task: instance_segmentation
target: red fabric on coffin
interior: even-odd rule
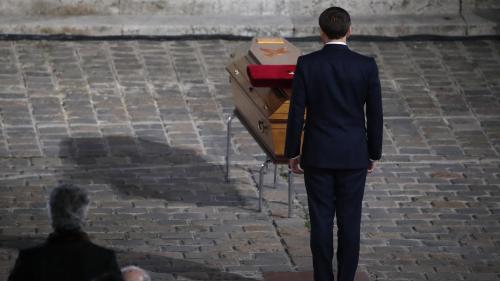
[[[247,72],[251,82],[252,86],[257,87],[285,88],[291,88],[295,70],[296,66],[294,65],[253,65],[251,64],[247,66]]]

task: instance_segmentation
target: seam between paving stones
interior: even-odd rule
[[[103,133],[101,129],[101,124],[99,120],[98,119],[96,110],[95,105],[95,103],[92,98],[91,89],[89,83],[84,83],[86,84],[85,89],[85,91],[88,96],[88,100],[91,105],[91,109],[93,114],[93,116],[96,122],[96,126],[98,126],[99,137],[103,138]],[[82,58],[78,49],[75,49],[75,53],[77,57],[78,62],[78,66],[82,74],[86,79],[86,81],[88,81],[83,68],[82,69],[83,62]],[[69,133],[71,137],[73,137],[73,133],[70,125],[70,129]],[[109,152],[109,146],[106,142],[105,144]],[[116,81],[118,81],[117,78]],[[112,59],[111,62],[112,64]],[[113,77],[116,78],[118,77]]]
[[[415,72],[418,76],[421,81],[428,92],[428,96],[435,102],[439,105],[439,102],[435,96],[431,95],[430,86],[426,79],[424,77],[422,70],[417,63],[413,55],[407,55],[412,53],[406,44],[400,43],[400,45],[410,62]],[[430,145],[427,137],[425,137],[425,133],[422,126],[418,122],[419,117],[416,117],[413,111],[411,110],[410,117],[414,121],[412,122],[415,126],[416,130],[422,138],[422,140],[426,145],[430,152],[434,148]],[[439,109],[439,116],[429,116],[431,120],[433,119],[442,120],[447,125],[448,125],[444,117],[442,108],[438,107]],[[462,149],[459,150],[463,153]]]
[[[493,145],[491,139],[485,131],[483,126],[479,126],[480,130],[484,135],[494,152],[495,151],[498,157],[499,155],[500,157],[500,150],[497,149],[497,146]],[[473,111],[472,111],[476,118],[476,119],[480,125],[481,123],[481,117],[486,118],[500,117],[500,115],[482,115],[477,114]],[[494,58],[496,62],[500,62],[500,55],[499,53],[494,51],[494,47],[492,46],[492,42],[488,42],[488,46],[493,49],[492,53]],[[484,74],[482,70],[478,68],[478,69],[475,70],[484,78]],[[463,44],[460,44],[461,47],[466,54],[468,54],[468,52]],[[487,83],[487,87],[490,91],[494,92],[490,83]],[[483,80],[487,81],[487,78]]]
[[[33,114],[33,109],[29,98],[27,92],[27,88],[26,78],[23,70],[19,60],[19,55],[16,49],[16,44],[12,44],[12,49],[14,56],[15,63],[19,68],[20,73],[22,80],[23,85],[25,89],[24,89],[26,96],[28,110],[30,117],[31,120],[35,120]],[[40,155],[44,155],[41,152],[41,145],[40,141],[39,136],[36,132],[37,132],[37,130],[34,122],[32,122],[30,127],[32,128],[35,135],[34,137],[40,153]],[[10,154],[11,155],[13,155],[11,150],[9,146],[9,141],[7,144],[9,148]],[[45,60],[45,55],[44,58]]]
[[[293,260],[293,258],[290,253],[288,249],[287,245],[280,232],[276,221],[273,217],[270,208],[267,203],[267,199],[266,201],[264,196],[262,202],[262,212],[266,214],[270,222],[274,229],[274,232],[283,247],[283,250],[286,255],[288,261],[293,271],[297,271],[297,266]],[[256,195],[258,201],[258,179],[257,177],[258,173],[253,173],[250,169],[246,169],[249,178],[253,181],[255,187]],[[264,177],[267,172],[265,171],[263,175]],[[295,202],[295,192],[293,198]]]
[[[209,90],[210,95],[210,99],[216,104],[217,112],[217,114],[219,118],[223,125],[224,124],[222,115],[221,114],[218,109],[217,103],[215,101],[214,93],[215,89],[214,90],[213,84],[209,79],[207,74],[206,63],[202,54],[201,53],[201,48],[200,44],[196,41],[194,45],[195,49],[195,50],[194,54],[198,62],[200,62],[198,66],[200,67],[203,81],[207,86]],[[203,148],[203,150],[206,156],[206,149],[205,144],[203,141],[202,135],[200,133],[200,124],[204,124],[199,120],[193,120],[196,126],[195,128],[200,142]]]
[[[200,66],[202,68],[203,78],[203,79],[209,88],[211,99],[213,99],[216,105],[218,114],[221,122],[224,126],[225,124],[224,119],[225,121],[225,119],[222,108],[221,109],[220,105],[215,102],[216,100],[214,83],[210,80],[207,74],[209,70],[205,67],[208,65],[205,60],[203,55],[201,52],[201,46],[197,41],[197,46],[195,54],[198,60],[202,62]],[[229,57],[229,56],[226,52],[225,48],[224,47],[224,51],[226,55],[225,58]],[[199,123],[203,123],[203,120],[202,122]]]
[[[72,51],[72,55],[76,61],[77,62],[77,66],[81,73],[83,79],[86,83],[88,81],[85,73],[81,65],[81,57],[78,51],[77,45],[76,47],[74,43],[69,44],[69,45]],[[64,126],[66,129],[66,133],[68,137],[69,137],[71,133],[70,124],[66,110],[64,108],[64,95],[57,95],[61,97],[59,97],[60,104],[63,117],[65,122]],[[56,91],[60,90],[56,87]]]
[[[416,60],[413,56],[409,56],[407,57],[411,62],[411,64],[415,70],[418,76],[423,82],[427,91],[426,91],[433,102],[439,105],[439,101],[436,96],[431,93],[429,84],[425,78],[422,70],[416,62]],[[400,44],[405,54],[411,54],[411,51],[406,44]],[[438,106],[439,114],[439,118],[443,119],[444,121],[444,116],[442,108]],[[433,48],[434,44],[432,44],[430,51],[434,53],[436,56],[440,58],[440,54]],[[438,118],[437,116],[425,116],[426,118],[433,119]],[[408,118],[412,119],[416,118],[412,112],[410,117]],[[420,127],[416,128],[423,136],[423,133]],[[427,146],[430,148],[428,144],[426,139]]]
[[[233,130],[232,135],[229,136],[229,144],[230,146],[229,153],[232,154],[236,152],[237,152],[237,147],[233,140],[233,137],[235,133]],[[224,51],[225,53],[227,58],[231,57],[230,56],[231,51],[228,48],[227,44],[226,43],[224,47]],[[228,119],[233,113],[231,112],[223,119],[224,123],[224,127],[225,125],[227,130]],[[234,123],[234,121],[239,121],[237,117],[234,116],[233,118],[233,123]],[[233,126],[236,124],[233,124],[231,125]]]
[[[375,57],[376,55],[376,60],[378,65],[384,65],[385,60],[380,51],[380,47],[372,42],[370,42],[370,46],[373,51],[374,49]],[[387,135],[390,139],[391,143],[390,144],[395,147],[393,148],[397,151],[398,151],[396,146],[395,143],[395,139],[391,131],[392,130],[389,130],[384,122],[383,126],[384,130],[387,134]],[[394,79],[390,79],[391,82],[394,86],[394,90],[397,91],[399,90],[399,86],[398,83],[396,83]],[[399,117],[395,116],[391,118],[397,120],[398,118]],[[407,110],[408,107],[405,101],[404,105]],[[384,97],[383,88],[382,90],[382,100]],[[384,73],[384,77],[388,74]],[[385,116],[384,119],[386,119]]]
[[[279,239],[282,246],[287,257],[289,264],[290,264],[293,271],[297,271],[298,268],[288,248],[288,246],[280,231],[275,219],[272,219],[272,218],[270,210],[268,210],[268,215],[271,220],[275,233]],[[300,203],[300,202],[295,203],[297,204],[302,207],[303,207]],[[294,200],[295,198],[295,193],[294,195]]]
[[[215,83],[210,80],[208,74],[207,64],[205,60],[205,57],[202,52],[202,46],[196,41],[197,46],[195,54],[198,60],[203,63],[200,66],[202,70],[204,80],[209,89],[209,91],[211,98],[215,104],[218,117],[219,115],[219,121],[224,129],[225,134],[222,135],[227,136],[227,130],[226,132],[227,124],[227,119],[229,116],[224,115],[224,109],[222,105],[217,102],[216,89],[214,85]],[[228,152],[232,154],[236,151],[233,147],[233,139],[231,135],[229,139],[230,145],[230,152]],[[214,123],[212,121],[197,120],[197,124],[203,124],[208,123],[206,124]],[[225,58],[229,58],[230,56],[225,45],[223,49],[224,50]],[[206,146],[203,142],[203,137],[199,136],[203,146]],[[217,42],[222,44],[221,40],[215,40]],[[200,128],[196,127],[198,134],[199,132]],[[220,156],[216,156],[213,158],[217,158]]]
[[[3,143],[4,141],[5,148],[7,151],[7,157],[5,158],[12,156],[11,152],[10,151],[7,138],[6,129],[4,125],[3,114],[1,114],[1,109],[0,111],[0,127],[2,135]],[[15,58],[14,45],[16,43],[12,42],[9,42],[10,51],[11,51]],[[14,63],[15,65],[16,63],[17,59]],[[16,65],[16,69],[17,71],[17,67]]]
[[[197,140],[204,154],[206,154],[206,151],[197,127],[196,122],[193,117],[192,112],[187,101],[186,96],[184,84],[180,78],[175,59],[173,56],[170,45],[167,45],[167,49],[170,57],[172,58],[171,60],[171,64],[175,73],[176,81],[176,83],[180,89],[184,105],[190,118],[190,122],[193,127],[196,133]],[[192,41],[184,41],[186,42],[190,42],[189,47],[192,47]],[[197,56],[196,58],[195,56],[196,60],[198,60]]]
[[[108,41],[104,41],[102,45],[106,58],[106,59],[109,63],[109,66],[114,80],[114,84],[115,90],[117,90],[119,94],[120,100],[122,104],[125,113],[126,113],[127,117],[127,121],[123,123],[128,125],[131,133],[134,138],[134,143],[138,144],[137,143],[137,137],[135,130],[133,129],[132,122],[132,118],[130,114],[126,105],[125,98],[122,88],[119,84],[118,80],[119,82],[118,76],[111,52]],[[108,145],[110,144],[105,144]]]
[[[172,69],[175,73],[176,80],[179,80],[178,79],[177,72],[175,71],[175,67],[173,59],[169,47],[168,49],[168,45],[166,42],[162,42],[160,45],[163,51],[164,49],[165,53],[165,54],[168,58],[168,63],[172,68]],[[164,125],[167,121],[160,115],[160,118],[165,130],[165,134],[167,137],[167,143],[170,145],[168,146],[172,146],[172,141],[170,138],[169,133],[167,129]],[[178,81],[174,82],[179,88],[179,90],[181,90],[179,84],[178,86]],[[187,123],[191,123],[189,122],[184,122]]]
[[[428,91],[428,95],[435,103],[439,105],[439,102],[436,96],[431,93],[429,84],[425,78],[422,70],[416,61],[415,56],[407,54],[412,54],[412,51],[408,48],[407,44],[400,43],[400,45],[410,62],[415,72],[422,81],[425,87]],[[429,143],[429,138],[425,137],[425,132],[423,131],[423,127],[418,124],[418,120],[421,117],[416,117],[412,111],[410,111],[410,118],[415,126],[417,131],[422,138],[422,140],[431,152],[434,148]],[[430,116],[426,119],[442,120],[448,128],[450,127],[448,122],[445,117],[442,107],[438,107],[439,116]],[[435,44],[431,44],[429,51],[435,54],[439,59],[440,64],[446,69],[444,63],[443,65],[442,56],[435,48]],[[464,156],[465,154],[462,147],[458,146],[458,147]],[[454,88],[457,92],[459,90],[455,82]],[[455,140],[456,143],[456,137]]]
[[[137,42],[136,40],[131,46],[134,54],[143,67],[143,72],[145,80],[145,84],[149,95],[150,95],[155,108],[155,113],[159,116],[160,125],[162,128],[162,132],[167,142],[167,145],[171,143],[168,136],[166,127],[162,119],[156,96],[156,90],[152,82],[149,77],[150,77],[148,69],[144,58],[140,51],[138,51]],[[151,122],[151,124],[157,124],[157,122]],[[163,44],[160,44],[163,50]]]
[[[481,118],[490,118],[495,117],[500,115],[482,115],[477,113],[474,109],[471,103],[465,98],[465,94],[461,86],[459,85],[457,80],[447,65],[443,64],[443,67],[448,70],[451,75],[448,76],[453,81],[456,86],[458,92],[464,97],[464,101],[467,105],[474,119],[481,125]],[[479,130],[482,132],[491,148],[498,156],[500,153],[492,143],[490,139],[484,130],[483,126],[479,125]],[[463,44],[459,44],[459,48],[461,53],[461,57],[468,58],[469,53]],[[475,73],[480,74],[480,77],[487,81],[484,77],[482,71],[478,68],[474,69]],[[492,90],[490,85],[487,85],[487,89]],[[435,45],[433,44],[433,45],[435,49]]]

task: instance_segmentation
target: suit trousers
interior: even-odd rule
[[[333,246],[333,222],[336,214],[338,231],[337,236],[338,240],[337,255],[337,281],[353,281],[358,266],[360,243],[360,230],[362,203],[367,173],[367,169],[345,170],[327,169],[304,167],[304,176],[308,199],[311,231],[310,236],[310,243],[313,259],[314,281],[334,281],[332,264],[334,251]]]

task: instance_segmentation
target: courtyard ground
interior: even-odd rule
[[[0,279],[5,280],[16,258],[18,249],[42,242],[50,231],[46,208],[47,195],[60,181],[80,184],[91,192],[93,201],[86,229],[94,242],[116,250],[121,265],[136,264],[150,271],[154,280],[262,280],[262,272],[312,270],[307,227],[307,204],[302,177],[295,176],[294,216],[287,219],[286,167],[279,167],[280,177],[276,189],[272,185],[272,165],[266,175],[264,211],[257,213],[257,171],[265,156],[247,131],[236,121],[231,147],[234,161],[229,184],[224,182],[225,121],[234,108],[227,74],[224,69],[234,48],[246,42],[215,40],[173,41],[0,41]],[[357,41],[349,43],[351,49],[376,58],[380,70],[385,118],[383,159],[368,179],[364,201],[360,270],[367,271],[372,280],[500,280],[500,40],[466,40],[462,41]],[[322,47],[318,42],[295,42],[306,53]]]

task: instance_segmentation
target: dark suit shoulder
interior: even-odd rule
[[[45,243],[32,247],[27,248],[19,250],[19,256],[26,257],[31,257],[41,255],[45,252],[46,248],[46,243]]]
[[[349,49],[349,53],[351,58],[354,59],[356,59],[358,63],[372,64],[375,63],[375,59],[373,57],[361,54],[355,51],[353,51]]]
[[[375,59],[369,56],[361,54],[357,52],[347,48],[343,49],[340,58],[349,60],[354,62],[358,64],[367,65],[367,66],[375,64]],[[303,55],[299,57],[298,61],[305,65],[314,64],[320,61],[324,61],[326,56],[328,56],[329,51],[324,48],[319,50]]]
[[[113,256],[115,251],[95,244],[90,241],[82,240],[84,241],[77,241],[70,243],[52,243],[46,242],[42,244],[33,247],[20,250],[19,255],[27,256],[32,257],[42,255],[48,251],[52,251],[55,247],[59,248],[61,247],[68,248],[72,248],[76,250],[90,252],[100,256]]]
[[[21,250],[18,257],[16,264],[9,278],[9,281],[42,280],[48,280],[49,276],[59,276],[49,280],[67,280],[59,278],[73,272],[84,272],[86,273],[73,280],[90,280],[97,276],[107,273],[118,276],[120,271],[116,260],[116,256],[113,250],[97,245],[88,240],[66,240],[48,239],[45,243],[34,247]],[[62,261],[65,265],[64,269],[59,268]],[[120,281],[120,278],[115,279]]]
[[[44,258],[45,248],[45,243],[40,245],[20,250],[14,266],[8,278],[8,281],[18,281],[33,280],[38,272],[37,268],[40,260]]]
[[[370,61],[374,59],[373,57],[359,53],[350,49],[349,50],[350,54],[354,56],[356,56],[360,59],[367,60],[365,61]]]
[[[310,53],[299,56],[298,61],[305,63],[312,61],[318,58],[322,55],[321,52],[323,50],[318,50]]]

